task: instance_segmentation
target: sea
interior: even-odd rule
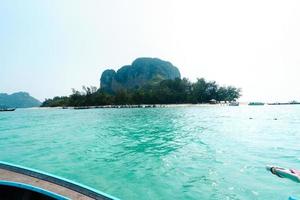
[[[263,106],[190,106],[155,108],[113,108],[78,110],[70,109],[45,109],[41,108],[29,109],[18,109],[13,112],[0,112],[0,160],[36,169],[72,180],[125,200],[135,200],[139,199],[148,200],[158,199],[167,200],[175,199],[200,200],[252,200],[259,199],[282,200],[291,197],[300,199],[300,184],[292,181],[275,176],[265,169],[268,164],[288,168],[300,169],[300,105],[288,105],[274,106],[266,105]]]

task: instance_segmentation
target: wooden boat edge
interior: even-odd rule
[[[58,200],[69,200],[69,198],[67,198],[59,194],[52,192],[48,190],[31,185],[23,183],[16,182],[10,181],[8,181],[0,180],[0,187],[1,185],[6,186],[15,187],[31,191],[35,192],[40,193],[43,195],[48,196],[54,198]]]
[[[119,199],[110,195],[90,187],[58,176],[38,170],[18,165],[13,164],[6,162],[0,161],[0,168],[3,169],[17,173],[25,175],[39,179],[45,181],[64,187],[82,194],[92,198],[94,199],[115,200],[119,200]]]

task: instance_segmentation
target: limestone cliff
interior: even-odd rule
[[[162,80],[180,78],[180,73],[177,67],[174,66],[169,62],[156,58],[136,58],[131,65],[127,65],[122,67],[116,72],[112,69],[106,70],[102,73],[100,80],[100,88],[105,91],[110,92],[115,92],[121,89],[133,89],[138,88],[146,84],[150,84],[162,81]]]

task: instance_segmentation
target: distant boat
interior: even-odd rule
[[[212,99],[208,102],[211,104],[217,104],[217,100],[213,99]]]
[[[268,103],[268,105],[299,105],[300,103],[300,102],[294,101],[290,102],[286,103],[287,102],[282,103],[278,102],[274,103]]]
[[[118,199],[102,192],[96,190],[92,188],[52,175],[43,172],[4,162],[0,162],[0,189],[1,199],[8,199],[12,200],[25,199],[54,200],[62,200],[77,199],[86,200],[90,199],[105,200],[116,200]]]
[[[79,107],[74,107],[74,109],[79,109],[77,110],[82,109],[91,109],[93,107],[89,106],[77,106]]]
[[[15,108],[0,108],[0,112],[11,111],[15,111]]]
[[[239,102],[231,102],[230,101],[229,106],[239,106]]]
[[[264,105],[266,103],[258,102],[251,102],[247,105],[252,106]]]
[[[292,101],[288,104],[293,105],[299,105],[300,103],[300,102],[298,102],[294,100],[295,101]]]

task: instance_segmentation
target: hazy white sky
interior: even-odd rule
[[[26,91],[41,100],[58,95],[67,95],[71,93],[71,88],[80,89],[82,85],[98,85],[101,72],[107,68],[117,69],[122,66],[131,63],[135,58],[144,56],[151,57],[158,57],[171,62],[180,69],[182,76],[194,81],[198,77],[203,77],[209,80],[215,80],[221,84],[237,86],[243,88],[243,96],[240,101],[281,101],[300,100],[300,69],[300,1],[280,1],[272,0],[246,1],[238,0],[234,1],[166,0],[68,0],[42,0],[19,1],[15,0],[2,0],[0,4],[0,92],[12,93],[18,91]]]

